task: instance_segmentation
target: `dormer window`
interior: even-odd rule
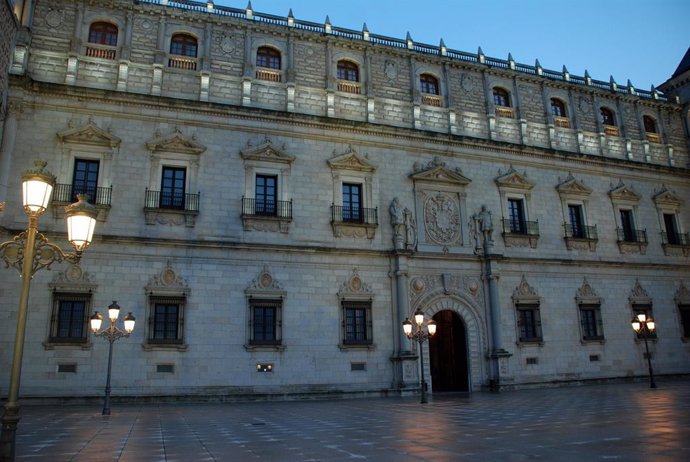
[[[361,92],[359,66],[354,62],[347,60],[339,60],[337,64],[337,77],[338,81],[337,86],[338,91],[349,93],[360,94]]]
[[[198,44],[197,39],[191,35],[182,33],[172,35],[170,46],[170,50],[169,67],[188,70],[196,70],[197,64],[196,57],[197,59]]]
[[[513,112],[511,108],[510,97],[508,91],[503,88],[499,87],[493,87],[493,96],[496,114],[497,116],[504,117],[513,117]]]
[[[439,87],[439,80],[434,76],[430,74],[420,74],[420,90],[422,94],[422,103],[433,106],[440,107],[441,103]]]
[[[266,46],[262,46],[257,49],[256,60],[256,78],[260,80],[264,80],[277,82],[281,82],[281,53],[277,49]]]
[[[118,38],[118,29],[116,25],[106,22],[94,22],[89,29],[88,44],[86,48],[86,55],[90,57],[113,60],[116,56],[116,49]]]
[[[660,137],[658,133],[657,124],[655,119],[651,116],[645,115],[643,118],[643,124],[645,132],[646,138],[648,141],[658,143],[661,141]]]

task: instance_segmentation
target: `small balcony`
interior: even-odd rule
[[[538,221],[531,221],[508,219],[502,219],[503,235],[506,246],[528,247],[536,248],[539,235],[539,228]]]
[[[630,228],[616,228],[617,236],[617,242],[621,253],[636,253],[645,254],[648,243],[646,230],[641,230]]]
[[[565,235],[564,236],[568,250],[572,250],[574,249],[595,251],[598,238],[596,226],[590,226],[574,225],[570,223],[563,223]]]
[[[357,95],[361,94],[361,84],[358,82],[339,80],[337,83],[337,91],[353,94],[357,94]]]
[[[496,116],[501,117],[510,118],[514,118],[514,113],[512,108],[503,106],[499,106],[495,107],[495,112]]]
[[[661,143],[661,138],[659,134],[650,132],[646,132],[646,138],[648,142],[655,143]]]
[[[554,116],[554,124],[556,127],[565,128],[571,128],[570,120],[566,117],[556,116]]]
[[[256,79],[261,80],[275,82],[282,82],[282,74],[280,70],[276,70],[267,68],[256,68]]]
[[[241,217],[245,231],[269,231],[287,233],[289,230],[289,225],[292,220],[292,201],[268,201],[262,200],[258,201],[253,198],[242,197],[242,213]]]
[[[195,71],[197,68],[197,60],[196,58],[177,56],[170,56],[168,62],[168,67],[178,69]]]
[[[613,136],[618,136],[620,135],[620,131],[618,127],[617,126],[609,125],[604,125],[604,132],[606,135]]]
[[[105,222],[111,207],[111,203],[112,187],[86,187],[69,184],[56,184],[53,190],[52,203],[53,216],[58,219],[64,218],[64,207],[77,201],[77,194],[86,194],[88,202],[95,206],[98,211],[97,221]]]
[[[666,255],[688,256],[690,253],[690,238],[688,233],[670,232],[661,232],[662,246]]]
[[[194,227],[196,218],[199,212],[200,193],[194,194],[187,194],[174,192],[145,190],[145,205],[144,209],[147,225],[153,225],[158,224],[179,225],[183,224],[188,227]]]
[[[377,208],[356,208],[352,207],[332,205],[331,207],[332,225],[335,237],[355,237],[359,238],[364,237],[371,239],[375,236],[375,231],[378,226],[378,212]]]
[[[422,97],[422,104],[430,106],[438,107],[442,106],[441,102],[441,98],[439,95],[427,94],[423,94]]]
[[[115,60],[117,51],[118,50],[114,47],[90,43],[86,47],[86,56],[95,58],[111,60]]]

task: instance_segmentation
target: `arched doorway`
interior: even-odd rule
[[[441,392],[458,391],[465,392],[469,391],[469,381],[466,330],[464,323],[458,314],[450,310],[443,310],[436,313],[433,317],[437,324],[437,333],[429,341],[430,367],[433,392]]]

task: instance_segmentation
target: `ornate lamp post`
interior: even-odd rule
[[[652,365],[648,345],[648,336],[654,333],[655,329],[655,322],[651,316],[648,317],[645,313],[639,313],[631,322],[632,328],[636,333],[641,334],[644,340],[646,354],[648,365],[650,380],[650,388],[657,388],[656,384],[654,380]]]
[[[124,331],[117,328],[115,324],[119,316],[120,306],[114,301],[108,308],[108,314],[110,321],[110,325],[102,330],[99,330],[101,326],[103,317],[97,310],[90,319],[91,328],[95,336],[102,336],[109,341],[109,348],[107,374],[107,378],[105,390],[104,405],[102,412],[103,415],[110,415],[111,372],[112,362],[113,343],[117,340],[123,337],[128,337],[134,329],[135,319],[130,311],[124,318]]]
[[[8,396],[2,419],[2,427],[0,461],[14,461],[16,430],[20,419],[18,401],[30,285],[33,275],[42,268],[49,268],[55,262],[67,261],[75,264],[79,262],[82,252],[91,244],[97,213],[96,208],[86,202],[86,196],[80,195],[77,202],[65,208],[68,232],[68,240],[76,252],[67,254],[59,247],[49,242],[45,236],[37,231],[39,218],[47,209],[55,182],[55,177],[44,169],[46,162],[35,161],[35,169],[29,170],[22,175],[23,189],[23,206],[29,220],[28,229],[16,236],[12,240],[0,244],[0,256],[5,262],[7,267],[12,266],[20,272],[22,282],[17,317],[17,323]]]
[[[411,340],[417,341],[419,345],[418,351],[419,350],[421,373],[421,378],[420,382],[421,388],[421,394],[420,403],[423,404],[428,402],[427,397],[427,385],[424,376],[424,370],[423,351],[422,344],[436,333],[436,322],[432,319],[427,322],[427,331],[423,331],[424,318],[424,314],[419,307],[414,314],[414,319],[417,326],[413,333],[413,324],[407,317],[402,324],[405,335]]]

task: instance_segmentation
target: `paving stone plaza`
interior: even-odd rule
[[[433,395],[428,404],[421,405],[416,397],[342,400],[163,404],[114,404],[111,417],[101,416],[99,405],[27,406],[23,408],[17,442],[17,461],[340,461],[361,460],[380,461],[595,461],[600,460],[669,462],[690,460],[690,380],[660,380],[658,389],[650,389],[647,382],[487,393]]]

